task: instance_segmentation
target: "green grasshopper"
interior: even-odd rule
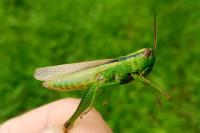
[[[128,83],[137,79],[144,82],[149,84],[158,90],[163,94],[164,94],[162,90],[158,87],[145,78],[151,72],[156,60],[156,15],[154,15],[154,49],[148,48],[141,49],[128,55],[119,57],[115,59],[106,59],[93,61],[89,61],[69,64],[54,66],[39,68],[36,69],[34,77],[39,80],[44,81],[43,86],[50,89],[62,91],[79,90],[86,90],[77,109],[70,119],[66,121],[64,125],[66,129],[72,126],[76,119],[86,113],[92,108],[94,101],[97,96],[97,91],[100,89],[108,88],[112,87],[116,85],[120,85]]]

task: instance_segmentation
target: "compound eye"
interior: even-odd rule
[[[152,51],[153,50],[146,49],[143,54],[147,57],[149,57],[151,55]]]

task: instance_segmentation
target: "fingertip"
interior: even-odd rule
[[[3,130],[7,130],[5,133],[12,131],[23,133],[27,132],[32,133],[38,132],[47,133],[64,133],[63,126],[63,125],[72,115],[77,108],[80,102],[80,99],[69,98],[65,98],[42,106],[24,114],[20,116],[14,118],[4,123],[4,128],[0,127],[0,132]],[[75,122],[72,129],[69,130],[70,133],[75,133],[79,132],[86,131],[89,133],[99,130],[100,132],[101,133],[111,133],[112,131],[108,126],[99,112],[92,108],[87,114],[83,116],[83,119],[78,118]],[[8,131],[8,126],[10,128]],[[23,129],[22,127],[23,124]]]

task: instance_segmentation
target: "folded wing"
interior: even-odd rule
[[[76,72],[82,71],[87,69],[99,66],[105,64],[111,63],[115,61],[114,59],[105,59],[101,60],[89,61],[81,62],[77,63],[67,64],[60,65],[47,67],[37,68],[35,71],[34,75],[35,79],[39,80],[44,81],[52,80],[59,75],[70,74]]]

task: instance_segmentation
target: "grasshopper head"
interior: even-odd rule
[[[141,56],[138,56],[137,62],[139,66],[139,69],[140,67],[139,73],[146,77],[152,70],[155,63],[156,57],[156,53],[154,49],[148,48],[144,48],[146,49],[142,49],[141,52],[142,53]]]
[[[143,54],[141,58],[144,60],[139,60],[139,62],[138,62],[140,65],[141,69],[140,73],[144,76],[146,77],[152,70],[155,63],[156,57],[156,52],[155,50],[150,48],[147,48],[142,51],[143,53]]]
[[[151,71],[152,70],[155,63],[156,58],[156,54],[155,49],[149,48],[143,48],[145,49],[138,50],[138,51],[128,55],[128,57],[127,55],[129,61],[131,62],[134,73],[136,72],[146,77]]]

